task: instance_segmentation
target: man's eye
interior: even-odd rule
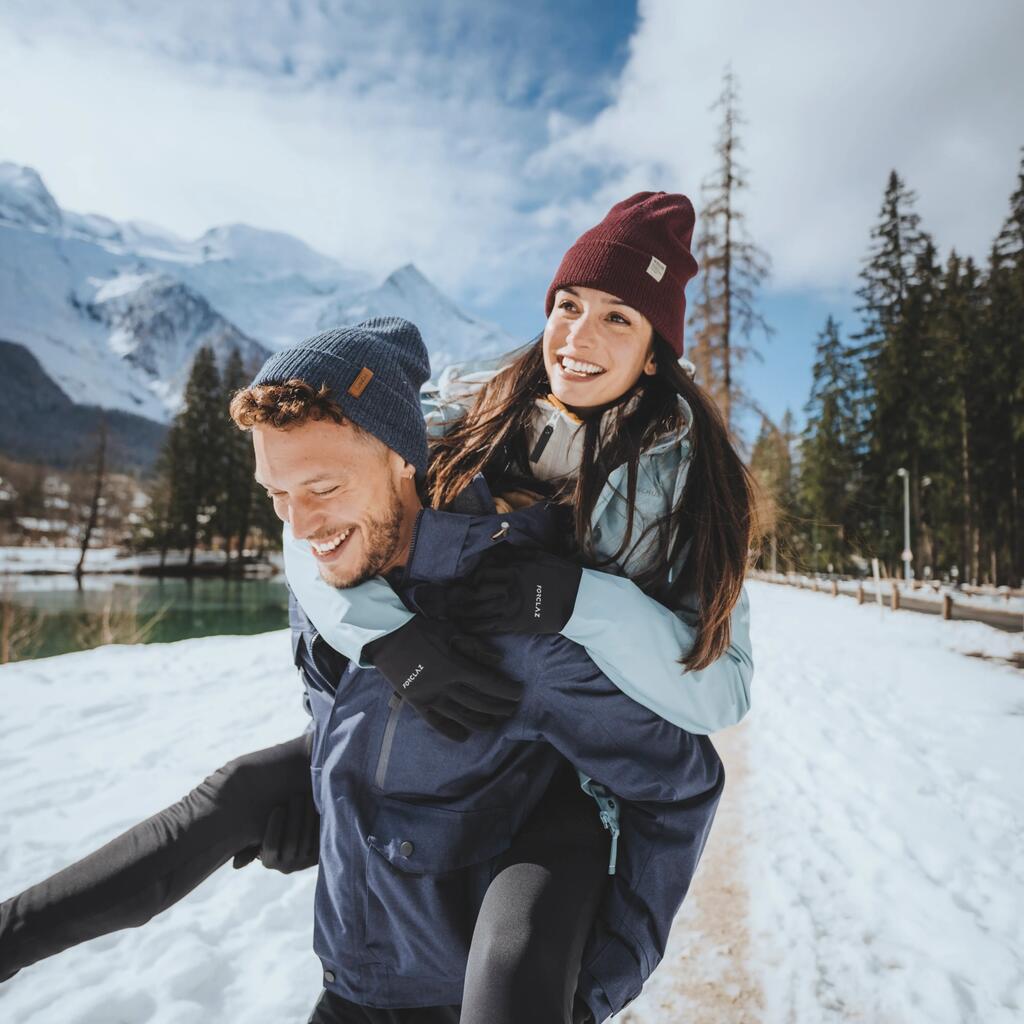
[[[334,486],[325,490],[317,491],[312,492],[317,496],[321,497],[329,495],[333,493],[338,490],[338,486]]]

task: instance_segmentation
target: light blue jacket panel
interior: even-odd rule
[[[730,646],[722,656],[705,669],[686,672],[677,660],[691,648],[697,633],[685,611],[674,612],[648,597],[629,579],[585,568],[573,614],[561,634],[586,648],[597,667],[628,696],[675,725],[695,734],[709,734],[740,722],[749,708],[753,667],[749,629],[749,600],[745,587],[731,617],[732,635]]]
[[[678,659],[691,649],[696,633],[691,609],[669,610],[627,579],[643,570],[654,556],[658,536],[654,533],[599,571],[585,569],[574,613],[562,634],[583,646],[597,666],[631,698],[687,731],[705,735],[739,722],[749,709],[753,667],[749,628],[749,604],[745,591],[732,616],[733,635],[727,652],[705,670],[687,673]],[[306,541],[295,541],[287,524],[284,529],[285,568],[289,583],[315,628],[331,646],[365,668],[361,652],[366,644],[402,626],[412,615],[381,577],[341,591],[320,580],[316,561]],[[685,432],[658,440],[641,455],[632,537],[642,537],[645,527],[670,511],[681,497],[689,467],[690,445]],[[462,413],[475,392],[499,367],[494,361],[466,371],[445,370],[438,385],[425,386],[423,398],[429,433],[441,433]],[[592,540],[597,556],[611,560],[621,545],[628,517],[626,467],[613,470],[594,508]],[[693,418],[688,406],[681,400],[687,423]],[[567,418],[558,429],[576,429]]]

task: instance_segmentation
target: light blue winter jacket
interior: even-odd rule
[[[561,634],[583,646],[599,669],[628,696],[691,734],[708,734],[738,723],[749,709],[753,667],[749,628],[749,601],[745,589],[732,615],[731,645],[710,667],[687,672],[678,660],[691,647],[696,636],[694,608],[684,606],[672,611],[647,595],[628,578],[643,570],[657,540],[652,536],[650,543],[629,551],[621,562],[601,571],[584,569],[573,614]],[[382,578],[374,578],[354,588],[336,589],[322,580],[308,542],[295,540],[285,523],[284,552],[287,579],[300,604],[321,635],[335,649],[360,664],[364,645],[402,626],[413,615]],[[634,514],[634,537],[641,537],[646,526],[672,509],[683,492],[689,465],[690,445],[685,431],[662,438],[641,454]],[[429,431],[437,434],[461,414],[477,389],[496,371],[494,363],[446,369],[437,383],[424,387],[423,403]],[[627,521],[626,466],[613,470],[594,507],[592,542],[600,558],[610,558],[621,546]],[[537,428],[552,426],[549,442],[557,447],[562,433],[577,430],[572,417],[540,402]],[[693,421],[689,407],[680,399],[687,422]]]

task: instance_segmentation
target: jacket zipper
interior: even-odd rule
[[[379,789],[383,789],[391,754],[395,732],[404,702],[398,694],[393,694],[388,702],[389,712],[375,774],[375,786]]]

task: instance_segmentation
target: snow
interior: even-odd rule
[[[4,576],[20,576],[26,574],[65,574],[74,572],[80,555],[80,549],[76,547],[10,546],[0,548],[0,586]],[[87,574],[112,573],[130,574],[145,569],[157,569],[161,560],[158,552],[132,554],[115,547],[107,548],[90,548],[87,554],[85,566]],[[214,551],[196,551],[195,564],[224,566],[225,553]],[[168,567],[183,566],[187,561],[187,552],[169,551],[165,563]],[[277,552],[268,552],[268,561],[275,562]],[[66,524],[50,524],[53,529],[66,529]]]
[[[61,227],[61,212],[56,202],[38,174],[34,169],[3,161],[0,165],[0,219],[35,229],[55,230]]]
[[[1000,660],[1021,649],[1022,640],[979,624],[886,610],[778,585],[750,583],[755,660],[754,709],[746,722],[718,737],[729,779],[712,838],[662,965],[618,1024],[868,1022],[1010,1024],[1024,1008],[1024,674]],[[289,738],[304,726],[284,632],[244,638],[209,638],[148,647],[108,648],[0,668],[5,697],[0,768],[0,867],[6,893],[31,883],[180,796],[217,765],[242,752]],[[226,867],[177,907],[139,931],[108,937],[31,968],[0,988],[0,1018],[13,1024],[178,1024],[214,1020],[268,1024],[304,1020],[319,991],[319,967],[310,950],[313,872],[287,878],[254,866],[238,873]]]

